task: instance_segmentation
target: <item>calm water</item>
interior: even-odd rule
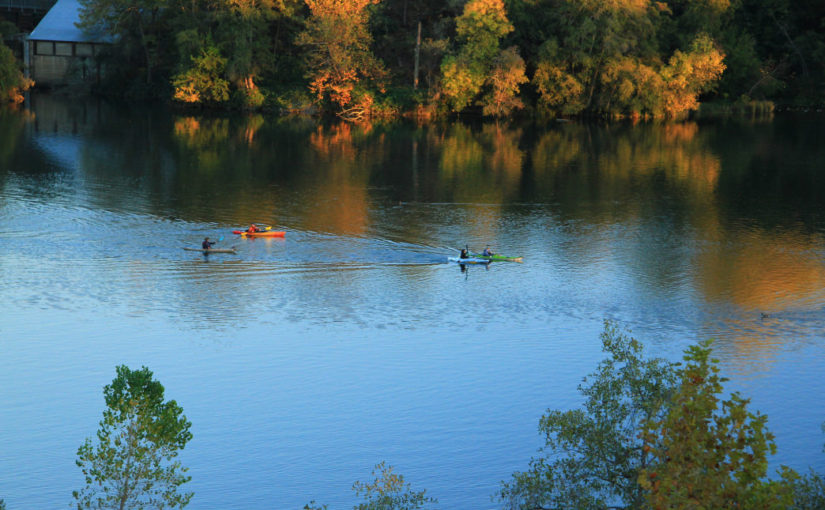
[[[194,438],[181,456],[193,476],[191,509],[298,509],[313,499],[336,510],[354,505],[353,481],[368,481],[372,467],[384,460],[447,509],[496,509],[490,497],[511,473],[525,468],[542,441],[536,427],[545,409],[578,406],[577,384],[602,358],[598,336],[605,318],[631,329],[650,354],[677,359],[688,344],[712,337],[730,388],[753,398],[753,407],[767,414],[780,449],[772,464],[825,471],[821,426],[825,413],[825,118],[781,117],[769,122],[627,126],[568,123],[541,128],[486,124],[324,126],[305,121],[189,115],[35,95],[28,108],[0,113],[0,492],[10,510],[66,509],[82,480],[74,461],[77,447],[96,430],[103,408],[102,387],[113,380],[115,365],[148,366],[193,423]],[[524,256],[525,263],[497,263],[464,271],[445,260],[465,244],[480,250],[487,242],[498,252]],[[288,232],[284,239],[239,240],[229,232],[252,221],[267,222]],[[203,255],[182,251],[208,235],[238,249],[238,255]]]

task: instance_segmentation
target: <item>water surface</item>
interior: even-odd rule
[[[0,113],[0,494],[10,510],[65,508],[82,479],[74,461],[77,447],[95,432],[103,408],[102,387],[113,379],[115,365],[148,366],[193,423],[194,437],[181,456],[191,473],[192,510],[299,508],[313,499],[337,509],[355,505],[352,482],[368,480],[372,466],[384,460],[447,509],[497,508],[489,498],[512,472],[525,468],[539,446],[538,419],[547,408],[571,408],[581,403],[575,387],[602,357],[598,335],[606,318],[633,330],[649,354],[677,359],[690,343],[712,337],[729,389],[742,391],[768,418],[780,449],[772,464],[825,470],[820,424],[825,420],[823,307],[825,303],[825,121],[816,117],[778,117],[771,121],[634,125],[560,124],[545,127],[465,123],[348,126],[250,116],[197,115],[40,95],[25,108]],[[486,245],[526,261],[462,269],[446,260],[466,244],[478,251]],[[283,239],[240,239],[230,233],[254,220],[288,232]],[[238,255],[204,256],[180,248],[198,245],[205,235],[238,249]]]

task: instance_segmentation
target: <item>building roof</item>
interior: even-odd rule
[[[112,42],[112,37],[101,33],[91,33],[83,31],[74,24],[79,21],[80,4],[78,0],[58,0],[55,4],[47,13],[29,36],[29,40],[72,42]]]

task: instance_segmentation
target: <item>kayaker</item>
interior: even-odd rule
[[[467,248],[463,248],[465,249],[461,249],[460,256],[461,259],[465,259],[469,258],[468,252]]]
[[[260,229],[254,223],[250,225],[251,226],[247,229],[247,233],[254,233],[259,231]]]
[[[489,248],[489,246],[486,246],[483,251],[482,254],[482,255],[486,257],[490,257],[494,255],[494,254]]]
[[[204,241],[202,243],[202,249],[207,250],[211,248],[211,246],[215,244],[215,242],[211,242],[209,241],[209,237],[205,237]]]

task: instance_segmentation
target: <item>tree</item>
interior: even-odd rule
[[[23,73],[20,71],[20,67],[11,50],[0,39],[0,104],[7,102],[21,102],[23,99],[21,92],[25,91],[33,85],[32,81],[24,77]]]
[[[192,65],[189,69],[173,77],[172,83],[175,88],[174,99],[186,103],[220,103],[229,100],[229,83],[223,77],[226,59],[220,56],[218,49],[211,45],[201,50],[201,55],[191,57]]]
[[[435,499],[425,496],[426,490],[418,492],[412,490],[409,483],[405,484],[403,476],[392,472],[392,466],[387,466],[383,461],[373,468],[372,475],[375,479],[369,483],[355,482],[353,488],[357,496],[363,497],[364,502],[355,506],[353,510],[417,510],[423,508],[429,503],[437,503]]]
[[[131,510],[181,508],[187,505],[193,493],[178,493],[179,487],[192,478],[185,475],[187,470],[175,459],[193,435],[189,432],[191,424],[182,413],[182,409],[174,400],[164,401],[164,389],[160,382],[153,380],[151,371],[146,367],[133,371],[125,366],[118,366],[116,378],[104,388],[105,409],[95,445],[90,437],[78,450],[77,464],[85,476],[85,488],[73,493],[78,509],[104,509]]]
[[[442,63],[442,89],[447,102],[453,111],[461,111],[472,103],[486,85],[489,91],[481,101],[485,113],[498,116],[509,114],[510,110],[523,106],[516,98],[521,84],[527,81],[524,73],[525,65],[515,46],[503,51],[499,49],[500,40],[515,29],[507,17],[503,0],[470,0],[465,6],[462,15],[456,19],[456,35],[459,45],[457,54],[446,56]]]
[[[783,467],[783,481],[770,481],[765,478],[768,464],[767,455],[776,451],[773,435],[766,429],[767,416],[747,411],[748,400],[734,392],[728,400],[720,401],[723,379],[718,375],[719,369],[710,357],[710,342],[688,348],[684,357],[685,365],[679,372],[681,382],[666,415],[652,418],[643,428],[644,448],[650,455],[650,463],[639,472],[639,483],[646,491],[646,501],[651,508],[701,508],[786,509],[793,503],[790,482],[797,475]]]
[[[725,68],[723,61],[724,55],[707,35],[702,34],[693,42],[689,51],[685,53],[677,50],[661,73],[666,86],[663,109],[667,115],[673,117],[698,107],[698,95],[710,89],[720,77]]]
[[[352,508],[356,510],[418,510],[424,508],[430,503],[437,503],[436,499],[426,496],[426,491],[413,491],[409,483],[405,484],[403,476],[393,473],[393,468],[381,462],[372,470],[373,481],[369,483],[355,482],[353,488],[357,495],[365,500]],[[303,510],[326,510],[328,505],[319,505],[314,501],[304,506]]]
[[[77,25],[83,30],[96,32],[101,31],[113,37],[115,41],[111,57],[112,64],[137,76],[142,76],[144,84],[148,86],[154,85],[156,80],[167,85],[168,75],[158,76],[156,70],[160,67],[168,67],[168,63],[173,61],[173,32],[171,28],[171,19],[177,11],[174,0],[80,0],[80,21]]]
[[[383,91],[386,72],[382,64],[375,58],[370,49],[372,39],[367,26],[369,18],[368,6],[376,4],[381,0],[305,0],[310,10],[310,17],[303,32],[299,34],[296,43],[305,48],[305,61],[310,81],[310,90],[320,103],[328,102],[336,107],[340,116],[364,115],[374,101],[368,82],[373,83],[375,88]]]
[[[525,72],[525,64],[514,46],[502,51],[495,59],[491,70],[486,81],[489,87],[489,92],[484,95],[481,101],[483,105],[483,114],[499,117],[508,115],[515,109],[523,108],[523,102],[518,98],[519,86],[528,81]]]
[[[661,359],[642,359],[642,346],[638,341],[622,333],[611,322],[606,322],[601,338],[604,351],[610,355],[598,365],[597,371],[585,379],[579,390],[586,399],[583,408],[566,411],[550,410],[541,418],[539,428],[545,437],[544,456],[530,460],[530,470],[514,474],[512,481],[504,483],[499,496],[507,509],[591,509],[613,507],[640,508],[644,495],[637,482],[639,472],[647,466],[650,456],[639,435],[642,425],[652,419],[662,416],[669,397],[674,392],[677,379],[674,364]]]

